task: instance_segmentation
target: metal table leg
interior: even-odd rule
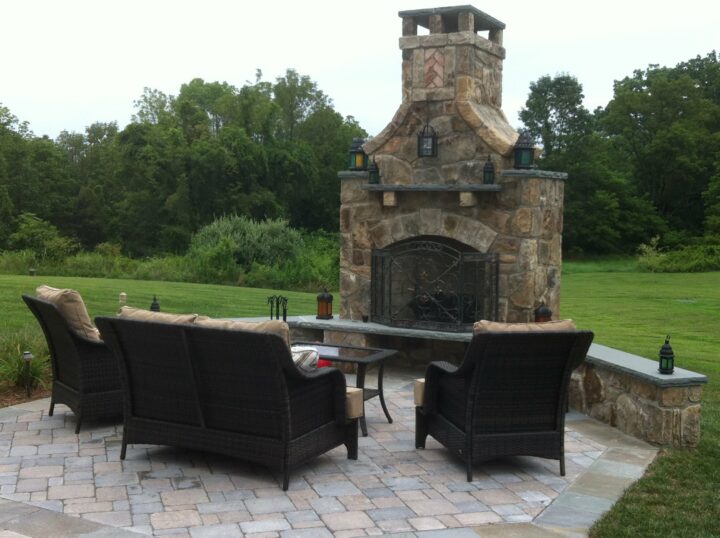
[[[382,408],[389,423],[392,423],[393,421],[388,411],[384,398],[383,384],[384,366],[384,361],[382,361],[378,373],[378,387],[379,397],[381,404]]]
[[[367,431],[367,427],[365,417],[365,394],[364,390],[366,370],[366,365],[364,364],[358,363],[357,367],[356,384],[357,388],[363,389],[363,413],[359,420],[360,424],[363,437],[368,435]]]

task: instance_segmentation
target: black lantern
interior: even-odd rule
[[[534,316],[535,322],[539,322],[538,323],[551,321],[552,315],[552,310],[543,303],[541,303],[539,307],[534,311]]]
[[[159,312],[160,310],[160,306],[156,296],[153,296],[153,298],[152,302],[150,306],[150,310],[154,312]]]
[[[368,182],[371,184],[378,184],[380,179],[380,174],[379,169],[373,157],[372,161],[368,167]]]
[[[674,353],[669,343],[669,337],[671,336],[667,335],[664,343],[660,350],[659,355],[659,372],[662,374],[672,374],[674,370]]]
[[[317,296],[317,319],[333,319],[332,308],[333,296],[327,290],[325,287],[324,291]]]
[[[33,354],[29,351],[25,351],[22,353],[23,367],[23,374],[26,392],[26,396],[29,398],[31,395],[32,384],[31,367],[31,363],[34,358]]]
[[[418,157],[437,157],[438,146],[437,135],[434,129],[427,122],[417,136],[417,141]]]
[[[491,159],[489,154],[483,169],[483,184],[494,184],[495,180],[495,167]]]
[[[365,139],[358,137],[353,138],[351,147],[349,151],[349,170],[354,171],[362,171],[367,170],[368,162],[368,158],[362,147]]]
[[[520,135],[514,147],[514,168],[519,169],[529,169],[534,167],[534,141],[532,136],[529,131],[525,130]]]

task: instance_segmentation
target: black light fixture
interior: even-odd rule
[[[664,343],[660,350],[659,355],[659,372],[662,374],[672,374],[674,370],[674,353],[669,343],[670,336],[667,335]]]
[[[380,179],[380,175],[379,168],[376,163],[374,157],[368,167],[368,182],[371,184],[378,184]]]
[[[317,296],[317,319],[333,319],[332,308],[333,296],[328,291],[326,287],[324,291]]]
[[[526,130],[521,132],[514,147],[514,168],[519,169],[529,169],[534,167],[534,140],[529,131]]]
[[[433,127],[427,122],[417,136],[417,143],[418,157],[437,157],[438,145],[437,135]]]
[[[31,374],[31,363],[34,358],[33,354],[29,351],[25,351],[22,353],[23,367],[23,374],[26,393],[26,397],[30,398],[31,394],[32,386],[33,382]]]
[[[367,170],[368,164],[368,157],[362,147],[364,139],[356,136],[352,141],[351,147],[349,151],[349,170],[354,171],[362,171]]]
[[[160,306],[156,296],[154,294],[152,302],[150,306],[150,310],[154,312],[159,312],[160,310]]]
[[[488,155],[487,160],[483,168],[483,184],[494,184],[495,180],[495,168],[494,164],[491,160],[490,154]]]
[[[539,323],[551,321],[552,315],[552,311],[545,303],[541,303],[538,307],[534,312],[534,320]]]

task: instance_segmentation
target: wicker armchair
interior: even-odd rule
[[[281,470],[283,477],[282,489],[288,490],[290,470],[340,445],[347,446],[349,459],[357,459],[357,419],[345,420],[345,376],[333,367],[308,373],[301,370],[293,363],[287,343],[275,334],[116,318],[96,318],[97,327],[119,361],[121,381],[125,395],[124,424],[121,459],[125,459],[127,443],[162,444],[221,453]]]
[[[466,462],[467,480],[472,481],[473,463],[509,455],[528,455],[560,460],[560,475],[565,475],[564,449],[564,428],[567,392],[571,371],[584,360],[594,334],[588,331],[558,331],[554,332],[491,333],[476,334],[469,345],[461,365],[456,367],[444,362],[433,362],[427,367],[422,405],[416,408],[416,448],[425,448],[426,435],[430,435]]]
[[[87,419],[122,417],[122,393],[116,359],[103,341],[92,340],[78,334],[72,330],[63,316],[53,304],[45,300],[23,294],[23,299],[38,321],[44,333],[50,354],[53,379],[49,415],[53,416],[55,404],[61,403],[67,405],[75,414],[77,418],[75,433],[79,433],[82,422]]]

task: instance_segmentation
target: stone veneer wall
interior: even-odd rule
[[[700,438],[700,419],[703,376],[685,384],[664,386],[658,384],[659,375],[655,380],[641,372],[619,370],[612,365],[596,363],[589,354],[587,361],[573,372],[570,384],[570,405],[591,417],[611,425],[628,434],[654,444],[666,446],[696,447]],[[655,370],[656,362],[647,360]]]
[[[499,279],[499,320],[511,322],[532,321],[535,308],[543,301],[559,316],[559,306],[564,174],[531,170],[504,171],[498,179],[501,190],[497,192],[460,193],[456,192],[397,192],[396,205],[383,205],[384,193],[365,190],[367,184],[366,173],[341,173],[341,196],[340,229],[342,234],[340,300],[340,317],[347,319],[359,319],[370,311],[371,254],[374,248],[383,248],[398,241],[424,235],[452,238],[468,245],[483,253],[498,253],[500,262]],[[475,198],[470,206],[462,204],[464,193]]]

